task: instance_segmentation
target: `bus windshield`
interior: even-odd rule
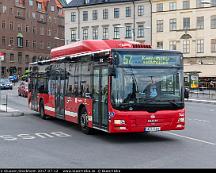
[[[183,108],[183,99],[182,92],[183,88],[182,83],[182,70],[177,68],[153,68],[147,67],[149,68],[143,67],[135,68],[131,67],[117,67],[116,72],[116,76],[112,78],[111,101],[114,107],[118,109],[128,109],[130,108],[134,110],[153,108],[152,107],[159,109],[178,109]]]

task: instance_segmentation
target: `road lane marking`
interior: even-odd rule
[[[60,131],[56,131],[54,132],[42,132],[30,134],[25,133],[14,135],[1,135],[0,133],[0,143],[1,141],[1,140],[8,141],[27,140],[29,140],[41,138],[41,139],[54,138],[58,137],[61,138],[70,137],[72,136],[64,132]]]
[[[188,120],[192,121],[196,121],[206,123],[210,123],[210,121],[206,120],[194,119],[192,119],[188,118]]]
[[[211,145],[216,146],[216,143],[214,143],[202,140],[191,137],[186,136],[177,134],[176,133],[168,132],[163,132],[165,133],[179,137],[191,140],[203,143]]]

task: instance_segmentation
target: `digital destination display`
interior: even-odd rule
[[[169,56],[159,55],[123,55],[122,58],[122,64],[127,65],[176,65],[180,63],[180,56],[177,55],[173,56],[167,55]]]

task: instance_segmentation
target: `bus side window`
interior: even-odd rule
[[[73,90],[74,88],[74,72],[75,68],[74,64],[68,64],[70,65],[66,66],[66,70],[68,74],[67,73],[68,77],[68,83],[66,91],[67,96],[72,96],[74,92]]]

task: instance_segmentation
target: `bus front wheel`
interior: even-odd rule
[[[81,128],[81,131],[82,129],[83,133],[88,134],[92,134],[93,130],[94,129],[89,128],[88,125],[88,115],[85,107],[83,107],[80,112],[79,120],[79,124]]]

